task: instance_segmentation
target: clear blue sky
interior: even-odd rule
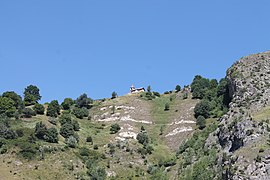
[[[201,1],[185,0],[74,0],[0,0],[0,93],[9,90],[13,90],[22,95],[24,88],[28,85],[33,84],[38,86],[43,97],[42,102],[50,101],[54,99],[61,101],[66,97],[75,98],[84,93],[95,99],[109,97],[114,90],[120,95],[127,93],[131,84],[146,87],[151,84],[153,90],[161,92],[173,89],[178,84],[183,85],[190,84],[194,76],[198,74],[211,78],[219,79],[225,76],[226,69],[234,62],[241,57],[250,54],[269,50],[270,36],[270,0],[228,0],[224,1],[210,0]]]

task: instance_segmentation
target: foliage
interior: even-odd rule
[[[35,131],[35,136],[39,139],[44,140],[51,143],[57,143],[58,141],[58,133],[56,129],[55,128],[51,128],[47,129],[47,127],[42,122],[38,122],[37,124],[36,122]]]
[[[138,133],[138,134],[136,138],[137,139],[139,143],[144,145],[149,143],[149,138],[146,132],[142,132]]]
[[[188,97],[188,93],[186,91],[183,95],[183,99],[187,99]]]
[[[52,117],[57,117],[60,113],[60,106],[57,100],[54,100],[50,102],[48,106],[46,115]]]
[[[36,116],[36,112],[30,108],[24,108],[22,111],[22,117],[27,118],[31,118],[32,116]]]
[[[181,91],[181,86],[180,85],[176,85],[175,92],[177,93]]]
[[[88,109],[90,108],[92,103],[93,103],[93,100],[92,99],[87,97],[87,94],[83,94],[77,98],[76,103],[79,108],[80,108],[84,107]]]
[[[26,106],[32,105],[38,102],[41,98],[41,96],[39,92],[39,88],[38,87],[33,85],[30,85],[26,87],[24,93],[24,101]]]
[[[119,124],[115,123],[116,124],[112,124],[110,130],[111,135],[112,134],[116,134],[121,128],[120,128]]]
[[[200,116],[197,117],[196,123],[199,128],[200,129],[204,129],[206,126],[206,121],[204,117],[200,115]]]
[[[71,136],[74,136],[74,126],[73,125],[69,123],[66,123],[62,125],[60,129],[60,134],[65,138],[67,138]]]
[[[40,104],[36,103],[38,104],[35,104],[33,108],[37,115],[38,114],[43,115],[45,110],[44,106]]]
[[[4,114],[9,117],[13,117],[14,114],[16,110],[15,103],[13,100],[7,97],[0,97],[0,114]]]
[[[72,114],[74,114],[77,118],[82,119],[84,118],[82,117],[88,117],[89,114],[88,109],[84,108],[86,107],[80,108],[76,107],[72,110]]]
[[[13,91],[6,91],[8,92],[4,92],[2,95],[2,97],[6,97],[14,101],[14,106],[17,108],[15,109],[21,110],[23,107],[23,102],[21,96],[20,96],[16,93]]]
[[[91,136],[89,136],[86,138],[86,142],[94,143],[93,142],[93,140]]]
[[[70,98],[65,98],[61,105],[64,110],[69,110],[72,105],[74,104],[74,100]]]
[[[203,100],[197,104],[196,105],[194,109],[195,117],[197,118],[199,116],[203,116],[204,118],[208,118],[210,115],[211,108],[210,106],[210,102],[207,100]]]
[[[117,97],[117,93],[115,91],[111,93],[113,94],[112,95],[111,99],[115,99]]]
[[[169,111],[170,110],[170,106],[169,103],[166,103],[164,109],[164,111]]]
[[[95,167],[97,168],[92,168],[88,171],[88,175],[90,176],[92,180],[105,180],[106,178],[106,172],[104,168],[100,167]]]
[[[76,138],[73,136],[69,136],[69,137],[65,139],[65,143],[66,143],[68,147],[74,148],[77,147],[77,143],[78,143]]]

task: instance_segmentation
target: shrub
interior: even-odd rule
[[[160,93],[158,92],[153,92],[153,95],[157,97],[160,97]]]
[[[22,110],[22,114],[24,115],[21,115],[25,118],[31,118],[31,117],[36,115],[36,112],[30,108],[25,108]]]
[[[116,124],[111,125],[110,131],[112,131],[109,133],[113,134],[115,134],[121,129],[119,125],[119,124],[115,123]]]
[[[57,119],[53,117],[49,117],[48,120],[51,124],[56,125],[57,125]]]
[[[36,103],[38,104],[35,104],[33,108],[37,115],[38,114],[43,115],[45,110],[44,106],[40,104]]]
[[[72,112],[77,118],[82,119],[84,118],[82,117],[88,117],[89,112],[88,111],[86,108],[79,108],[75,107]]]
[[[65,138],[67,138],[74,135],[74,126],[72,124],[66,123],[62,125],[60,129],[60,134]]]
[[[62,114],[59,118],[59,120],[61,124],[62,125],[66,123],[67,123],[71,124],[72,122],[72,116],[69,114]]]
[[[199,128],[200,129],[204,129],[206,127],[205,123],[206,125],[206,121],[204,117],[200,115],[200,116],[197,117],[197,122],[196,123]]]
[[[114,91],[112,94],[112,95],[111,99],[115,99],[117,97],[117,93]]]
[[[70,108],[74,103],[74,101],[70,98],[65,98],[61,105],[64,110],[69,110]]]
[[[183,95],[183,99],[187,99],[188,97],[188,93],[186,91]]]
[[[47,109],[47,114],[45,115],[52,117],[57,117],[60,113],[60,106],[57,100],[53,100],[52,102],[51,100],[51,104],[50,102]]]
[[[98,145],[95,144],[93,148],[95,150],[99,149],[98,148]]]
[[[79,131],[80,130],[80,126],[77,120],[73,120],[72,122],[73,126],[73,128],[75,131]]]
[[[140,144],[148,144],[149,142],[149,138],[146,132],[140,132],[137,136],[136,138]]]
[[[47,133],[45,137],[45,141],[52,143],[57,143],[58,141],[58,133],[56,129],[57,128],[49,128],[47,131]]]
[[[181,91],[181,86],[180,85],[176,85],[175,92],[177,93]]]
[[[88,98],[86,94],[82,94],[81,96],[77,98],[76,103],[79,108],[80,108],[84,107],[88,109],[92,106],[90,104],[94,103],[92,102],[94,101],[90,98]]]
[[[166,103],[165,106],[164,111],[169,111],[170,109],[170,107],[168,103]]]
[[[91,136],[89,136],[86,138],[86,142],[94,143],[93,142],[93,140]]]
[[[65,139],[65,143],[66,143],[68,147],[75,148],[77,145],[77,141],[75,137],[71,136],[69,136],[69,137]]]
[[[210,104],[208,100],[203,100],[197,104],[196,105],[194,109],[195,116],[196,118],[201,115],[202,116],[205,118],[209,118],[211,109]]]
[[[90,154],[90,150],[84,147],[82,148],[80,148],[79,153],[81,156],[89,156]]]

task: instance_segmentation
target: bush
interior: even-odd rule
[[[158,92],[153,92],[153,95],[157,97],[160,97],[160,93]]]
[[[93,140],[91,136],[89,136],[86,138],[86,142],[94,143],[93,142]]]
[[[60,106],[57,100],[53,100],[52,102],[51,100],[51,104],[50,102],[47,109],[47,114],[45,115],[52,117],[57,117],[60,113]]]
[[[82,119],[85,117],[88,117],[89,112],[88,111],[86,108],[79,108],[75,107],[72,112],[77,118]]]
[[[74,135],[74,126],[72,124],[66,123],[62,125],[60,129],[60,134],[65,138],[67,138]]]
[[[68,147],[74,148],[77,147],[77,141],[75,137],[71,136],[69,136],[69,137],[65,139],[65,143],[69,146]]]
[[[183,95],[183,99],[187,99],[188,97],[188,93],[186,91]]]
[[[177,93],[181,91],[181,86],[179,85],[177,85],[175,89],[176,94]]]
[[[203,100],[197,104],[196,105],[194,109],[195,116],[196,118],[201,115],[202,116],[205,118],[209,118],[211,109],[210,104],[208,100]]]
[[[170,107],[168,103],[166,103],[165,106],[164,111],[169,111],[170,109]]]
[[[136,139],[137,139],[139,143],[144,145],[149,143],[149,138],[146,132],[141,132],[137,135]]]
[[[199,128],[200,130],[201,128],[201,130],[205,128],[206,127],[205,123],[206,125],[206,121],[204,117],[200,115],[200,116],[197,117],[197,122],[196,123]]]
[[[88,109],[90,108],[92,103],[93,103],[93,101],[90,97],[89,99],[86,94],[82,94],[81,96],[77,98],[76,103],[79,108],[80,108],[84,107]]]
[[[90,150],[84,147],[79,150],[79,154],[82,156],[89,156],[90,154]]]
[[[58,133],[56,129],[57,128],[49,128],[47,131],[47,133],[45,137],[45,141],[52,143],[58,143]]]
[[[72,116],[69,114],[62,114],[59,118],[59,120],[61,124],[62,125],[66,123],[72,124]]]
[[[75,131],[79,131],[80,130],[80,126],[77,120],[73,120],[72,122],[73,126],[73,128]]]
[[[64,110],[69,110],[70,108],[74,103],[74,101],[70,98],[65,98],[61,105]]]
[[[112,95],[111,99],[115,99],[117,97],[117,93],[115,92],[113,92]]]
[[[5,97],[0,97],[0,114],[4,114],[9,117],[13,117],[14,114],[16,110],[15,104],[13,100],[9,98]]]
[[[113,134],[115,134],[121,129],[119,125],[119,124],[115,123],[116,124],[111,125],[110,131],[112,131],[109,133]]]
[[[24,108],[22,111],[22,116],[25,118],[31,118],[32,116],[36,116],[36,112],[30,108]]]
[[[40,104],[35,104],[33,108],[37,115],[38,114],[43,115],[45,110],[44,106]]]

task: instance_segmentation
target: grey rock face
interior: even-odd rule
[[[213,133],[209,137],[206,144],[206,148],[216,146],[220,151],[220,157],[224,152],[230,157],[236,157],[238,161],[230,161],[230,165],[234,168],[233,173],[227,175],[225,171],[223,176],[227,179],[270,179],[270,151],[269,145],[267,145],[266,139],[269,138],[268,126],[267,122],[257,121],[253,120],[252,114],[257,112],[270,105],[270,52],[260,53],[261,54],[252,55],[242,58],[229,69],[228,69],[226,77],[229,83],[229,90],[232,101],[228,113],[221,118],[220,121],[219,128]],[[259,152],[259,147],[264,147],[264,152]],[[224,167],[224,162],[219,158],[220,164]]]

